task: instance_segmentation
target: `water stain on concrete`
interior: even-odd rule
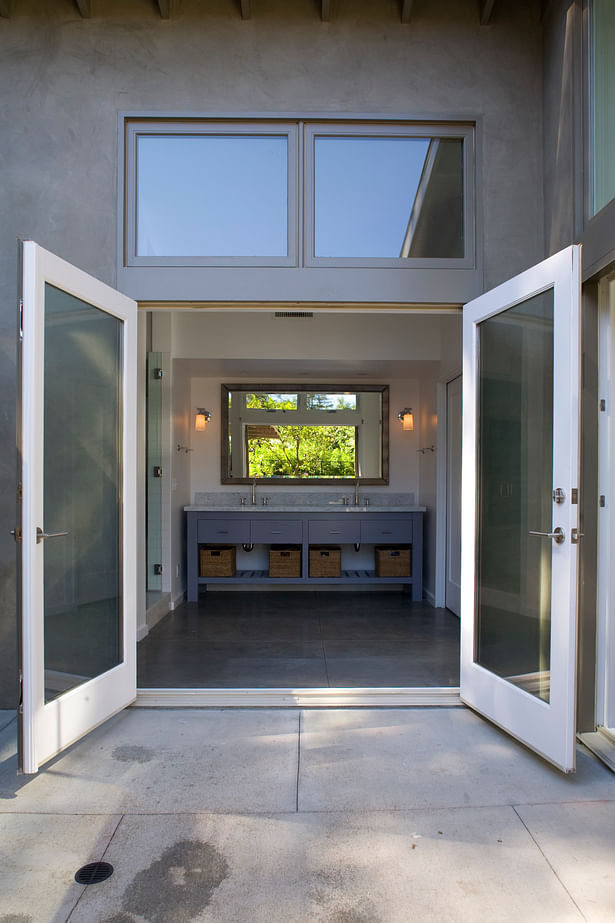
[[[122,900],[122,910],[128,914],[132,913],[154,923],[188,923],[197,917],[211,901],[212,895],[229,874],[229,866],[223,855],[211,844],[193,840],[183,840],[166,849],[159,860],[137,874],[124,893]],[[119,916],[116,923],[128,923],[129,917]]]
[[[150,761],[154,758],[155,752],[151,749],[146,747],[135,745],[124,745],[115,748],[112,753],[112,759],[122,762],[130,762],[145,763]]]
[[[334,911],[329,918],[330,923],[382,923],[381,918],[375,915],[371,909],[347,909]]]
[[[0,917],[0,923],[34,923],[32,916],[23,914],[14,914],[6,914]]]

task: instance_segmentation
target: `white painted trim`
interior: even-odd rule
[[[462,593],[461,598],[461,698],[469,705],[566,772],[574,770],[576,750],[576,670],[578,545],[570,543],[571,530],[578,527],[578,505],[570,502],[570,489],[579,485],[579,384],[580,350],[581,254],[580,246],[571,246],[474,300],[464,308],[463,329]],[[554,294],[554,355],[553,484],[564,487],[568,501],[554,510],[552,526],[562,526],[566,537],[562,545],[553,544],[551,595],[551,660],[550,702],[544,702],[481,666],[475,659],[477,483],[478,383],[478,329],[481,322],[552,287]]]
[[[423,598],[427,601],[433,606],[436,607],[435,600],[435,594],[427,588],[423,587]]]
[[[23,286],[24,308],[22,434],[23,528],[22,588],[23,685],[22,756],[24,773],[35,773],[40,765],[134,700],[136,693],[137,549],[136,482],[137,306],[134,302],[29,240],[23,243]],[[123,641],[122,662],[106,672],[68,691],[50,702],[45,702],[44,681],[44,646],[43,545],[36,542],[36,526],[44,527],[43,513],[44,335],[46,282],[122,320],[122,444],[123,448],[122,481],[122,579]]]
[[[175,599],[172,599],[169,603],[169,611],[173,611],[185,602],[186,596],[186,591],[182,589],[178,594]]]
[[[460,367],[448,373],[446,377],[437,382],[436,389],[436,407],[438,419],[437,430],[437,443],[440,448],[437,454],[436,463],[436,554],[435,577],[435,594],[434,605],[439,608],[444,608],[446,604],[446,574],[447,522],[447,484],[448,462],[448,406],[447,393],[448,385],[457,378],[463,375]]]
[[[240,707],[248,708],[331,707],[391,707],[462,706],[458,687],[392,688],[347,688],[333,689],[329,688],[227,689],[158,689],[138,690],[134,707],[180,707],[217,708]]]
[[[438,381],[436,385],[437,443],[439,449],[436,455],[436,541],[435,584],[434,605],[439,608],[445,607],[446,573],[446,490],[447,456],[447,404],[446,397],[447,381]]]
[[[604,279],[599,286],[599,372],[598,397],[606,401],[606,410],[599,413],[598,452],[598,494],[605,496],[605,507],[598,507],[598,568],[596,678],[596,724],[608,727],[615,727],[615,613],[613,608],[615,597],[615,572],[612,565],[612,551],[615,534],[615,428],[614,424],[615,416],[615,279]]]

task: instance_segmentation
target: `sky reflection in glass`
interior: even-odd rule
[[[317,137],[315,141],[314,163],[315,207],[315,257],[382,258],[399,258],[413,205],[429,146],[429,138]]]
[[[286,136],[205,135],[153,136],[138,137],[137,156],[137,256],[271,257],[288,255],[288,142]]]

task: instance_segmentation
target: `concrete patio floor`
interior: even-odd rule
[[[0,723],[0,923],[183,923],[187,921],[374,923],[509,921],[516,923],[615,920],[615,776],[581,746],[576,775],[565,776],[465,708],[253,710],[129,709],[116,716],[30,778],[15,776],[15,721],[8,714]],[[86,887],[74,883],[74,872],[82,865],[102,858],[116,869],[107,881]]]

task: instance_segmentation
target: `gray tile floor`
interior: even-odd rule
[[[167,615],[138,646],[138,688],[171,688],[380,687],[442,687],[459,685],[459,620],[446,609],[435,609],[427,603],[412,603],[409,595],[402,592],[209,592],[196,604],[185,604]]]
[[[387,709],[128,709],[106,722],[30,778],[15,776],[15,721],[0,729],[0,922],[7,923],[408,923],[574,923],[607,923],[615,919],[615,776],[580,745],[575,775],[565,776],[469,710],[460,707]],[[73,880],[78,866],[101,859],[114,865],[114,875],[104,882],[84,888]]]

